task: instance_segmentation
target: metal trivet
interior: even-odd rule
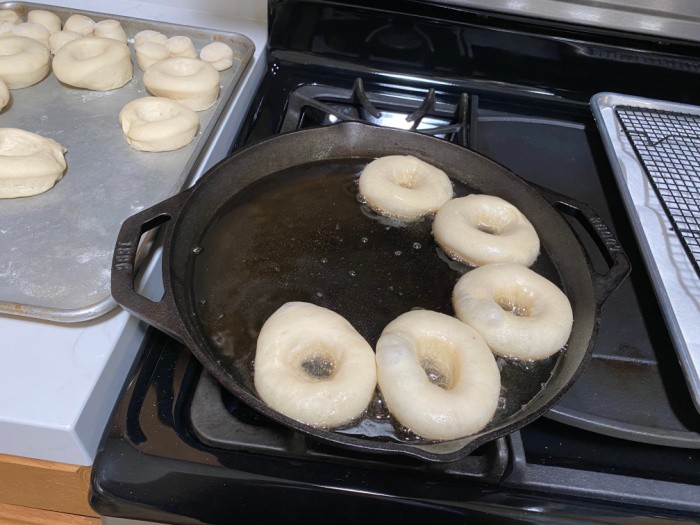
[[[616,106],[615,111],[658,197],[700,278],[700,116],[645,108],[626,106]]]

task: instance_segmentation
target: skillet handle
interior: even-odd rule
[[[546,188],[534,185],[548,202],[554,206],[557,210],[574,218],[584,227],[602,253],[608,265],[608,271],[602,274],[591,269],[595,296],[599,308],[624,280],[630,272],[631,268],[629,259],[614,235],[599,215],[589,206],[582,202],[555,192]]]
[[[116,243],[112,262],[111,281],[111,291],[114,298],[124,309],[181,342],[184,342],[186,331],[178,313],[168,279],[163,277],[164,293],[161,301],[153,301],[138,293],[133,286],[138,270],[136,263],[138,246],[142,235],[168,222],[166,235],[170,234],[172,227],[189,195],[189,191],[185,191],[128,218],[122,225]]]

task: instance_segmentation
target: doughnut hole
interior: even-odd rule
[[[488,207],[481,208],[475,217],[474,224],[477,229],[482,232],[493,235],[500,235],[505,231],[513,224],[517,222],[517,216],[510,210],[506,208]]]
[[[70,56],[77,61],[89,60],[102,54],[105,52],[106,46],[104,43],[100,42],[96,44],[94,42],[84,42],[80,45],[76,46],[76,48],[71,50]]]
[[[537,315],[541,309],[538,304],[535,292],[530,289],[522,287],[506,290],[497,290],[493,300],[504,310],[518,317],[531,317]]]
[[[300,368],[304,373],[307,379],[314,381],[328,381],[332,380],[336,373],[337,369],[337,364],[336,360],[332,354],[327,348],[320,347],[302,359],[300,364]]]
[[[417,340],[417,358],[426,375],[432,384],[445,390],[451,390],[460,380],[459,360],[458,351],[455,345],[447,341],[440,339],[424,337]]]
[[[175,117],[179,114],[177,107],[162,101],[157,101],[153,100],[150,104],[137,106],[136,113],[138,117],[142,120],[150,123],[155,122],[159,122],[171,119]]]
[[[419,185],[420,185],[421,180],[420,174],[414,169],[407,170],[397,170],[391,174],[394,183],[398,186],[408,189],[412,189]]]

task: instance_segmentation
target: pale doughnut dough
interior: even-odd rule
[[[555,353],[567,343],[573,324],[573,316],[571,306],[565,294],[550,281],[522,265],[514,263],[497,263],[479,267],[465,274],[457,283],[453,292],[453,306],[458,318],[476,330],[485,340],[493,352],[501,356],[527,360],[542,359]]]
[[[40,24],[32,22],[25,22],[27,23],[18,24],[13,27],[12,34],[18,36],[22,36],[34,39],[48,48],[50,47],[49,42],[50,33],[47,28]]]
[[[126,44],[111,39],[96,37],[84,37],[66,44],[57,51],[53,61],[53,69],[56,76],[63,83],[71,86],[98,91],[106,91],[118,88],[129,82],[133,73],[129,49]]]
[[[53,187],[57,180],[61,178],[66,168],[66,164],[64,156],[65,148],[53,140],[30,132],[13,128],[0,128],[0,198],[11,198],[31,196],[44,192]]]
[[[160,32],[152,30],[143,30],[136,34],[134,38],[134,47],[146,42],[152,42],[164,45],[168,37]]]
[[[55,55],[58,50],[62,47],[68,43],[83,37],[79,34],[71,31],[59,31],[59,32],[52,34],[49,39],[50,48],[51,52]]]
[[[451,316],[427,310],[414,310],[400,316],[387,325],[377,343],[376,356],[379,389],[392,415],[403,425],[424,438],[439,440],[455,439],[478,432],[491,420],[497,407],[500,391],[500,373],[494,357],[483,339],[472,329]],[[430,381],[425,368],[440,375],[444,380],[441,386]]]
[[[232,66],[234,55],[232,48],[228,45],[222,42],[213,42],[203,47],[200,52],[200,59],[211,64],[217,71],[222,71],[227,69]]]
[[[184,57],[196,59],[197,55],[193,42],[189,37],[183,36],[174,36],[166,40],[164,44],[170,53],[170,57]]]
[[[0,9],[0,21],[7,22],[14,24],[18,24],[22,22],[18,14],[14,11],[10,9]]]
[[[258,337],[254,365],[254,381],[256,389],[262,400],[275,410],[291,418],[316,427],[333,428],[346,424],[359,417],[367,407],[373,396],[376,384],[376,370],[374,354],[369,344],[343,317],[327,309],[303,302],[290,302],[279,308],[264,324]],[[314,363],[331,363],[330,376],[320,377],[307,371],[304,367]]]
[[[155,63],[170,57],[170,54],[168,50],[164,45],[150,41],[146,41],[135,45],[137,62],[140,68],[144,71]]]
[[[397,155],[381,157],[371,162],[365,167],[359,179],[359,190],[361,195],[372,209],[378,213],[404,221],[414,221],[425,215],[435,212],[453,197],[453,190],[451,181],[443,171],[412,156],[402,156]]]
[[[145,97],[133,101],[124,106],[119,115],[119,120],[129,145],[137,150],[154,152],[169,151],[181,148],[189,144],[196,134],[199,127],[199,117],[194,111],[170,99],[158,97]]]
[[[127,36],[119,21],[108,19],[95,23],[93,34],[97,37],[108,38],[116,40],[126,44],[127,42]]]
[[[78,14],[74,14],[68,18],[64,24],[63,29],[65,31],[77,32],[83,36],[87,36],[93,33],[95,24],[94,20],[84,15]]]
[[[13,30],[16,24],[14,24],[10,22],[4,21],[5,22],[0,22],[0,37],[4,35],[9,35],[13,34]]]
[[[9,89],[17,89],[34,85],[48,75],[50,54],[48,48],[35,40],[27,37],[11,35],[0,38],[0,77],[5,83]]]
[[[8,88],[6,84],[0,78],[0,111],[2,111],[9,102],[10,96]]]
[[[40,24],[46,28],[51,35],[61,31],[61,20],[56,14],[45,10],[30,10],[27,16],[28,22],[32,22]]]
[[[501,198],[493,196],[472,194],[464,197],[451,200],[438,210],[433,223],[433,234],[436,241],[450,257],[475,266],[498,262],[515,262],[528,266],[533,264],[539,253],[540,245],[538,236],[534,228],[525,216],[514,206]]]
[[[157,96],[161,96],[175,100],[196,111],[202,111],[212,106],[218,98],[220,77],[218,72],[209,64],[200,60],[183,57],[173,57],[155,63],[146,70],[143,77],[144,84],[149,92]]]

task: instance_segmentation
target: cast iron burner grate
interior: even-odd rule
[[[700,279],[700,116],[635,107],[621,106],[616,108],[616,112],[625,132],[642,164],[650,181],[689,257]]]
[[[441,99],[434,88],[430,88],[425,94],[403,93],[378,89],[366,89],[362,79],[357,77],[351,89],[314,85],[302,86],[290,94],[287,110],[280,131],[282,133],[300,129],[314,125],[328,125],[343,121],[362,122],[381,126],[413,131],[445,139],[468,148],[471,139],[470,132],[472,120],[471,108],[476,102],[476,97],[472,95],[472,102],[466,93],[462,94],[456,103]]]

